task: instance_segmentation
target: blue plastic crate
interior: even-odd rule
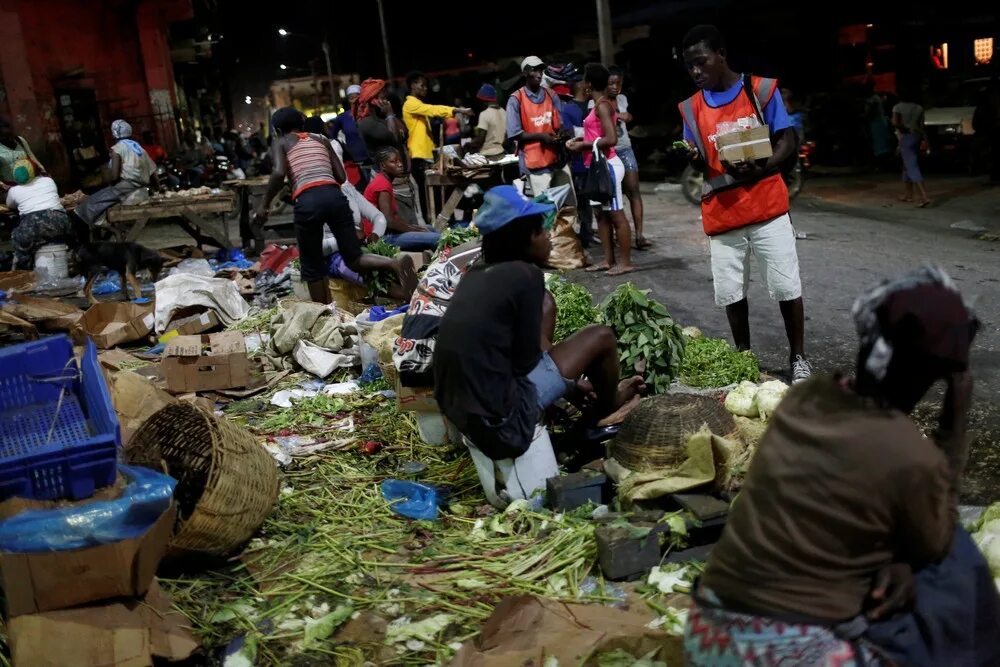
[[[115,480],[120,432],[118,423],[93,342],[88,340],[78,371],[73,356],[73,345],[68,337],[60,335],[25,344],[0,349],[0,500],[15,496],[49,500],[65,498],[80,499],[91,496],[97,488],[111,485]]]

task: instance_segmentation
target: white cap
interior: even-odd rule
[[[360,85],[354,84],[348,87],[346,91],[347,95],[357,94],[361,94],[361,89]]]
[[[521,65],[521,70],[522,72],[527,68],[531,67],[532,68],[543,66],[544,64],[542,60],[538,57],[533,55],[529,56],[522,60]]]

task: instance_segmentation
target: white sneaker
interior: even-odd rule
[[[792,384],[794,385],[805,381],[811,376],[812,372],[811,363],[801,355],[796,355],[791,365],[792,377]]]

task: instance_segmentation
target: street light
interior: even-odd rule
[[[288,70],[287,65],[283,64],[280,64],[279,67],[282,70]]]
[[[288,35],[289,33],[286,29],[282,28],[278,28],[278,34],[283,37]]]
[[[337,97],[336,90],[334,83],[330,54],[330,46],[328,40],[324,38],[321,44],[321,48],[324,54],[326,65],[328,80],[331,92],[331,103],[335,108],[337,104]],[[294,36],[311,39],[309,36],[298,33],[291,32],[284,28],[278,28],[278,33],[280,37]],[[283,64],[280,68],[286,69]]]
[[[245,95],[245,104],[249,105],[252,104],[252,100],[251,96],[247,95],[246,97]]]

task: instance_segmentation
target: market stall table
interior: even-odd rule
[[[132,242],[136,240],[150,220],[171,219],[194,239],[199,246],[207,244],[220,248],[231,248],[225,216],[234,210],[235,195],[231,192],[219,192],[211,194],[186,197],[181,194],[170,198],[160,197],[152,198],[143,204],[126,206],[118,205],[108,210],[107,219],[118,240]]]
[[[223,181],[222,186],[233,191],[236,197],[236,209],[238,214],[240,226],[240,236],[244,247],[248,247],[253,243],[254,252],[258,253],[262,251],[264,243],[263,225],[258,223],[252,216],[252,198],[264,197],[270,177],[265,175],[246,179]],[[272,207],[272,213],[279,212],[274,209],[283,204],[279,196]]]
[[[426,195],[429,211],[429,219],[437,232],[445,228],[462,198],[465,190],[469,185],[478,184],[484,189],[510,182],[514,179],[508,176],[506,167],[513,165],[512,169],[516,171],[517,157],[509,156],[503,160],[479,167],[473,168],[464,167],[458,162],[450,160],[451,164],[443,170],[439,168],[426,170]],[[442,208],[438,214],[433,188],[438,188],[441,194]]]

